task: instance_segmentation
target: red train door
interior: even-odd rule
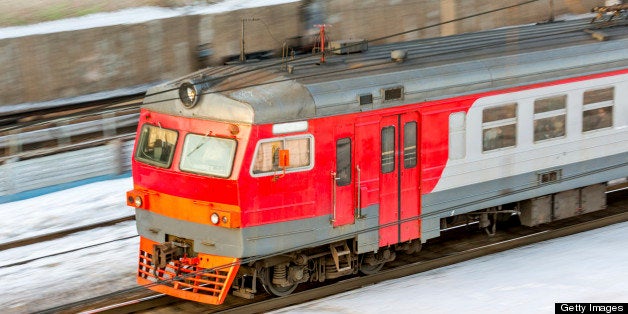
[[[419,238],[420,234],[420,225],[419,219],[420,207],[418,151],[418,116],[416,112],[383,117],[380,123],[380,142],[381,146],[380,155],[380,225],[387,226],[380,229],[380,247]]]
[[[330,179],[332,191],[332,223],[334,227],[354,223],[355,219],[354,213],[355,195],[354,190],[355,174],[353,170],[354,142],[353,144],[353,124],[345,124],[336,126],[335,131],[335,169],[332,169]]]

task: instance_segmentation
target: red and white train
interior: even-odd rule
[[[299,283],[323,280],[361,272],[368,274],[377,271],[399,251],[416,252],[425,242],[440,235],[441,230],[471,217],[482,227],[494,226],[496,213],[519,214],[524,225],[535,225],[605,207],[604,182],[628,176],[628,31],[624,25],[605,29],[606,41],[596,41],[587,30],[589,21],[571,21],[555,24],[536,25],[380,46],[346,55],[328,54],[325,62],[313,57],[280,64],[261,63],[208,68],[150,90],[141,111],[133,160],[134,189],[127,194],[128,205],[136,207],[137,226],[140,237],[138,282],[164,293],[191,300],[220,305],[231,290],[238,296],[252,297],[260,282],[267,291],[278,296],[291,293]]]

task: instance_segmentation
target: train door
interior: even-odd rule
[[[335,153],[335,168],[331,173],[332,199],[332,223],[334,227],[354,223],[355,219],[354,214],[354,195],[354,180],[355,174],[353,170],[354,143],[353,142],[353,124],[336,125],[334,136]]]
[[[419,117],[417,112],[402,114],[384,117],[380,122],[380,141],[381,145],[380,158],[380,225],[386,226],[380,229],[380,247],[419,238],[420,234],[420,224],[419,220],[420,206],[418,151],[418,129]]]

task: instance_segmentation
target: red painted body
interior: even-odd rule
[[[466,111],[480,97],[595,78],[628,73],[628,69],[613,72],[461,97],[352,114],[313,119],[309,120],[309,128],[306,133],[314,135],[315,151],[313,170],[290,173],[278,179],[272,176],[254,177],[250,175],[251,160],[258,140],[276,137],[272,132],[272,125],[238,125],[240,132],[235,136],[230,133],[228,123],[216,122],[163,115],[143,109],[139,127],[145,123],[159,124],[163,127],[178,130],[180,140],[188,132],[203,134],[208,132],[213,135],[238,139],[238,146],[232,174],[228,179],[215,178],[182,172],[178,169],[182,140],[178,141],[177,149],[171,169],[163,169],[133,161],[133,170],[135,185],[148,190],[194,200],[222,203],[239,206],[242,212],[241,228],[333,214],[332,185],[336,188],[336,214],[334,227],[353,223],[358,204],[362,208],[372,205],[380,205],[380,223],[392,225],[381,229],[380,245],[384,246],[417,238],[421,229],[418,220],[401,224],[401,231],[397,226],[397,221],[420,216],[420,195],[428,193],[434,188],[447,162],[448,150],[448,117],[453,112]],[[332,173],[335,169],[335,142],[344,136],[352,139],[352,182],[349,186],[337,187],[332,182]],[[392,126],[395,130],[395,171],[380,176],[381,127]],[[402,132],[404,124],[411,121],[417,122],[417,166],[410,169],[399,169],[399,160],[403,166],[404,151],[400,144],[404,140]],[[356,167],[360,167],[359,202],[357,196]]]

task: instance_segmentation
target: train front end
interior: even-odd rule
[[[148,91],[141,113],[132,161],[133,183],[135,188],[127,193],[127,204],[136,208],[137,229],[140,236],[139,258],[137,272],[138,283],[158,292],[189,300],[212,304],[222,304],[238,271],[243,252],[238,187],[239,171],[251,126],[251,111],[239,104],[229,104],[230,100],[218,95],[203,95],[199,104],[201,87],[188,83],[175,85],[164,85]]]

